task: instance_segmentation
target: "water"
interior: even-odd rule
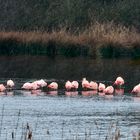
[[[96,140],[108,138],[108,139],[112,136],[117,128],[120,132],[120,137],[125,140],[132,139],[134,133],[137,133],[140,129],[140,102],[139,104],[140,98],[138,97],[134,97],[126,95],[118,96],[107,96],[103,97],[98,95],[92,95],[88,96],[82,95],[79,91],[79,94],[71,94],[74,96],[68,96],[68,94],[64,92],[64,94],[58,95],[58,92],[46,93],[32,94],[28,91],[19,91],[17,96],[17,90],[12,94],[11,92],[6,95],[0,96],[0,106],[1,114],[0,118],[2,124],[0,129],[1,131],[1,139],[6,139],[11,140],[13,131],[15,139],[19,140],[24,138],[23,136],[25,133],[25,128],[28,123],[32,132],[33,140],[43,140],[48,139],[52,140],[71,139],[78,139],[82,140],[87,139],[96,139]]]
[[[31,131],[33,140],[63,140],[86,140],[84,139],[93,140],[101,140],[110,139],[115,135],[115,131],[120,133],[121,140],[131,140],[140,130],[140,97],[131,96],[130,92],[135,84],[139,83],[140,60],[135,61],[130,59],[100,59],[96,60],[91,58],[67,58],[61,57],[51,58],[43,56],[9,56],[11,57],[0,56],[0,82],[5,84],[7,79],[12,78],[16,84],[14,91],[4,94],[0,96],[0,139],[5,140],[12,140],[12,132],[14,136],[13,140],[25,140],[25,137],[27,122]],[[120,74],[125,80],[125,85],[124,94],[111,96],[102,96],[90,91],[90,92],[81,91],[68,93],[64,89],[64,84],[66,80],[77,80],[80,82],[83,77],[87,77],[87,79],[99,82],[103,82],[108,85],[112,84],[115,79]],[[30,91],[19,90],[25,81],[33,81],[40,78],[46,79],[47,82],[56,81],[59,83],[59,90],[51,92],[40,92],[32,95]]]
[[[51,79],[66,80],[70,79],[71,80],[77,80],[81,81],[82,78],[85,77],[90,80],[103,81],[114,81],[117,76],[120,75],[124,78],[127,84],[127,90],[132,89],[132,87],[140,82],[138,77],[140,77],[140,72],[139,74],[140,66],[140,61],[138,60],[124,59],[96,59],[79,57],[69,58],[59,56],[54,58],[50,58],[46,56],[1,56],[0,59],[0,77],[5,79],[6,78],[23,78],[30,79],[28,78],[42,79],[40,78],[47,79]]]

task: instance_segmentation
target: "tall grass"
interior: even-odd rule
[[[131,57],[135,58],[140,57],[140,33],[137,32],[136,29],[132,28],[128,28],[124,26],[120,25],[116,25],[112,22],[101,24],[97,22],[94,24],[92,24],[87,28],[83,31],[77,31],[79,30],[72,31],[69,29],[68,31],[66,28],[62,28],[58,30],[54,30],[51,32],[31,31],[33,32],[0,32],[0,55],[19,55],[23,54],[38,55],[45,55],[54,56],[58,55],[71,56],[91,56],[96,58],[99,57],[105,57],[109,58],[116,57]]]

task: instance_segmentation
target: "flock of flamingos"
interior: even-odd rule
[[[121,77],[117,77],[113,85],[107,86],[105,84],[101,83],[97,84],[99,83],[92,81],[89,82],[86,78],[83,78],[82,83],[81,85],[83,90],[95,90],[101,93],[108,94],[110,95],[114,93],[114,85],[117,89],[121,89],[124,84],[124,79]],[[33,91],[41,89],[45,87],[46,88],[50,90],[57,90],[58,88],[58,84],[57,82],[53,82],[49,84],[42,79],[40,80],[38,80],[31,83],[29,82],[24,83],[21,88],[21,89]],[[79,87],[79,83],[76,81],[71,81],[73,82],[68,81],[65,83],[65,87],[66,91],[77,91]],[[12,80],[8,80],[6,86],[4,84],[0,84],[0,92],[3,92],[7,90],[12,90],[15,85],[15,84]],[[130,92],[136,94],[140,93],[140,84],[139,84],[135,86],[134,86],[133,90]]]

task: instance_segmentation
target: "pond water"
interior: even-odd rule
[[[81,81],[82,78],[85,77],[90,80],[101,81],[114,81],[115,79],[118,75],[122,76],[125,80],[127,88],[125,89],[127,90],[131,89],[133,86],[140,82],[140,60],[122,59],[98,59],[78,57],[70,58],[63,57],[59,56],[54,58],[52,58],[45,56],[1,56],[0,59],[0,77],[5,79],[6,78],[23,78],[28,79],[32,78],[39,79],[43,78],[44,79],[71,80],[77,80]]]
[[[99,140],[112,139],[117,133],[122,140],[132,140],[135,135],[140,131],[140,97],[131,96],[130,92],[135,84],[139,83],[140,71],[140,60],[122,59],[106,59],[78,58],[67,58],[61,57],[51,58],[43,56],[0,56],[0,82],[5,84],[6,80],[10,78],[15,81],[16,85],[13,91],[8,92],[5,94],[1,93],[0,100],[0,139],[5,140],[26,140],[25,135],[29,133],[29,129],[32,134],[32,139],[35,140],[63,140]],[[126,81],[123,93],[121,94],[103,96],[92,91],[82,91],[80,90],[76,92],[66,92],[64,88],[64,84],[66,80],[77,80],[80,82],[83,77],[87,77],[87,79],[99,82],[103,82],[108,85],[112,84],[115,79],[120,74]],[[48,83],[52,81],[57,81],[60,85],[58,91],[38,92],[32,95],[30,91],[24,91],[20,89],[23,83],[27,81],[33,81],[41,78],[45,79]],[[27,130],[27,122],[29,126]]]
[[[47,139],[52,140],[85,140],[85,139],[89,140],[96,139],[94,140],[112,139],[115,135],[116,130],[119,133],[122,140],[130,140],[139,132],[140,128],[140,97],[134,97],[126,95],[110,96],[112,95],[105,96],[101,96],[93,94],[89,94],[82,92],[73,92],[69,94],[63,91],[55,91],[47,93],[41,92],[38,94],[32,94],[28,91],[19,91],[9,92],[5,95],[0,96],[0,120],[1,125],[0,130],[0,138],[4,140],[5,139],[12,140],[12,133],[14,133],[14,140],[25,140],[26,131],[27,123],[29,125],[33,140],[43,140]]]

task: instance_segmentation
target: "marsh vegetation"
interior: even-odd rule
[[[118,25],[114,25],[114,23],[106,23],[102,24],[98,23],[95,23],[90,26],[83,31],[78,31],[72,32],[71,30],[67,31],[65,27],[59,30],[54,30],[51,32],[32,31],[30,32],[13,32],[15,31],[7,32],[0,32],[0,54],[3,55],[22,55],[26,54],[35,55],[46,55],[54,57],[57,55],[69,56],[73,57],[74,56],[90,56],[94,58],[113,58],[122,57],[139,58],[140,56],[140,46],[139,48],[140,42],[140,35],[136,30],[132,28],[128,28],[124,26]]]

